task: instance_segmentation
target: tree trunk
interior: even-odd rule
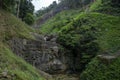
[[[19,0],[18,0],[17,9],[17,17],[19,17],[20,9],[20,5],[21,1]]]
[[[2,9],[3,3],[3,2],[4,1],[0,0],[0,9]]]

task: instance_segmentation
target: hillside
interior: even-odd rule
[[[90,7],[87,7],[83,12],[81,11],[75,10],[77,11],[70,10],[64,11],[58,14],[52,18],[48,20],[41,26],[40,31],[44,33],[45,34],[57,34],[58,36],[57,42],[62,45],[62,49],[63,47],[66,51],[67,48],[68,52],[65,52],[66,56],[68,54],[74,56],[71,58],[73,62],[70,63],[74,65],[74,67],[72,67],[72,70],[75,70],[83,74],[80,76],[80,79],[83,80],[94,80],[92,79],[99,80],[118,80],[120,79],[119,75],[120,73],[116,71],[120,69],[119,67],[118,67],[120,63],[119,60],[119,56],[118,56],[108,64],[104,63],[107,60],[106,57],[104,62],[104,58],[102,61],[94,57],[97,57],[97,55],[101,55],[103,54],[108,56],[112,55],[113,56],[117,54],[117,53],[120,49],[120,16],[119,12],[120,8],[119,4],[119,0],[115,1],[111,0],[106,1],[102,0],[96,0],[94,3],[90,4]]]
[[[44,78],[40,76],[39,71],[29,64],[27,63],[22,59],[18,57],[14,54],[13,53],[7,44],[8,40],[12,39],[13,37],[22,38],[30,39],[34,39],[35,38],[30,35],[31,34],[29,33],[34,31],[30,28],[24,23],[15,17],[11,14],[5,11],[1,10],[0,11],[0,80],[45,80]]]
[[[112,15],[116,16],[120,16],[120,1],[119,0],[113,1],[115,0],[110,0],[106,1],[102,0],[96,0],[90,7],[90,11],[95,12],[99,12],[100,13]]]
[[[64,26],[73,20],[74,20],[74,18],[82,11],[80,10],[65,10],[57,14],[53,17],[45,22],[45,23],[40,26],[41,27],[40,31],[45,34],[46,33],[55,33],[59,31],[57,30],[59,30]]]
[[[91,80],[95,79],[93,80],[119,80],[120,78],[119,73],[120,75],[119,69],[120,71],[119,63],[120,65],[120,56],[115,59],[110,59],[112,60],[101,58],[102,59],[97,58],[97,57],[92,60],[92,62],[91,62],[86,66],[86,70],[81,74],[80,79],[83,80],[89,80],[87,79]]]
[[[41,24],[34,24],[41,27],[36,30],[29,26],[13,15],[6,11],[0,9],[0,80],[119,80],[120,71],[120,14],[120,9],[119,0],[113,1],[115,0],[106,0],[108,1],[100,0],[75,0],[79,2],[79,3],[76,2],[74,3],[69,0],[61,0],[60,6],[64,5],[70,7],[68,10],[65,6],[61,7],[66,9],[54,15],[50,11],[50,15],[43,14],[42,16],[43,22],[39,22],[40,19],[36,20]]]
[[[60,34],[65,35],[69,34],[73,35],[74,38],[74,35],[81,35],[86,33],[84,32],[89,33],[90,31],[90,35],[91,34],[98,39],[97,40],[97,41],[102,51],[111,52],[113,51],[113,52],[119,49],[120,45],[119,42],[120,44],[120,39],[119,41],[120,35],[119,37],[120,31],[120,27],[117,26],[120,26],[120,22],[119,24],[120,18],[118,17],[117,17],[109,15],[98,13],[83,14],[85,13],[81,14],[76,18],[77,19],[73,21],[75,22],[72,22],[61,28],[62,29],[58,31]]]
[[[46,23],[41,26],[40,31],[45,34],[56,34],[56,33],[64,35],[62,36],[67,36],[67,34],[71,34],[70,38],[72,36],[81,34],[82,31],[86,31],[87,32],[93,28],[94,29],[96,30],[92,31],[91,31],[97,39],[97,43],[98,42],[100,47],[103,52],[114,52],[118,50],[120,46],[119,36],[120,25],[119,20],[120,22],[120,17],[118,16],[112,16],[115,14],[119,15],[119,12],[114,13],[110,13],[103,9],[105,9],[109,10],[109,8],[111,8],[110,10],[120,10],[118,8],[110,6],[111,3],[109,2],[112,0],[110,0],[107,2],[102,2],[102,0],[95,0],[97,1],[92,4],[91,5],[88,11],[89,12],[82,12],[79,10],[67,10],[60,13],[56,15],[52,18],[46,21]],[[105,4],[110,7],[104,7],[105,5]],[[104,11],[104,14],[100,11],[100,10]],[[116,11],[112,11],[114,12]],[[71,43],[70,41],[69,43]],[[67,43],[67,40],[66,41]]]

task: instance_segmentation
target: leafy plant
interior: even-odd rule
[[[34,22],[34,16],[32,14],[28,13],[27,14],[23,20],[24,21],[29,25],[32,25]]]

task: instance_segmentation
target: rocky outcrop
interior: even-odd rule
[[[81,69],[81,65],[80,60],[81,60],[80,56],[82,55],[75,55],[75,52],[74,54],[64,48],[62,49],[58,43],[56,43],[57,36],[55,35],[39,35],[35,33],[33,34],[32,32],[32,34],[35,38],[35,40],[31,40],[16,38],[14,38],[8,41],[9,44],[13,52],[17,55],[23,58],[28,62],[37,68],[48,73],[53,74],[59,73],[63,73],[63,72],[71,74],[72,73],[76,72],[76,71]]]
[[[61,73],[65,72],[66,73],[70,73],[68,74],[74,73],[82,68],[81,66],[82,66],[80,61],[81,61],[80,55],[78,54],[72,53],[68,50],[64,48],[60,48],[62,47],[57,43],[56,42],[57,36],[55,35],[39,35],[35,33],[32,33],[32,34],[35,38],[35,40],[19,39],[21,38],[14,38],[8,41],[9,44],[13,52],[17,55],[23,58],[28,62],[37,68],[45,72],[52,74]]]
[[[33,35],[35,36],[36,40],[30,40],[15,38],[12,39],[8,42],[10,46],[14,53],[17,53],[15,54],[23,58],[28,62],[39,69],[48,73],[60,73],[66,70],[66,66],[62,60],[61,62],[59,51],[59,44],[56,43],[56,38],[58,37],[54,35],[50,36],[39,35],[34,33]]]
[[[105,54],[98,55],[97,58],[101,61],[106,64],[111,64],[113,60],[114,60],[119,57],[120,57],[120,50],[116,52],[117,53],[111,54],[111,55],[107,53]]]
[[[13,52],[17,55],[23,58],[25,57],[23,56],[25,53],[25,49],[26,51],[25,47],[26,43],[26,39],[22,39],[18,38],[14,37],[16,38],[12,38],[12,39],[8,41],[8,43]]]

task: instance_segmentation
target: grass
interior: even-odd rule
[[[23,38],[30,39],[34,39],[34,38],[30,33],[34,32],[34,30],[27,25],[25,23],[18,19],[13,15],[8,12],[1,10],[0,11],[0,80],[44,80],[46,79],[39,75],[39,70],[35,69],[34,67],[27,63],[21,58],[16,56],[10,49],[6,42],[10,39],[14,38],[12,37]],[[5,72],[7,73],[6,78],[4,78],[3,73]]]
[[[102,4],[102,0],[96,0],[95,2],[91,4],[90,9],[90,11],[94,11],[99,8],[99,6],[103,5]]]
[[[82,30],[88,31],[92,29],[93,29],[94,33],[93,35],[98,39],[96,41],[99,45],[100,49],[99,53],[101,54],[104,52],[108,52],[109,54],[113,54],[119,50],[120,50],[120,15],[120,11],[119,7],[117,7],[111,6],[115,3],[111,3],[111,0],[106,1],[102,0],[97,0],[90,6],[89,11],[90,11],[89,13],[81,12],[76,13],[72,13],[72,11],[65,11],[58,14],[54,17],[50,19],[44,24],[42,26],[41,31],[44,33],[50,34],[52,33],[56,34],[58,33],[63,35],[66,37],[71,37],[67,39],[65,39],[63,37],[64,43],[70,42],[68,44],[77,43],[77,39],[79,39],[80,38],[75,38],[77,37],[75,36],[80,37],[79,35],[81,35],[81,30]],[[96,58],[93,59],[88,65],[83,73],[82,72],[81,79],[79,80],[118,80],[120,79],[119,75],[120,77],[120,57],[119,57],[116,59],[109,65],[104,64],[103,61],[101,61]],[[70,17],[70,21],[67,20],[67,16]],[[83,35],[85,32],[83,31]],[[66,14],[68,15],[65,15]]]
[[[27,25],[25,23],[18,19],[14,16],[13,15],[8,13],[8,12],[1,10],[0,11],[0,40],[4,40],[9,39],[13,37],[18,37],[22,38],[33,39],[33,36],[30,35],[30,32],[34,32],[34,30]]]
[[[101,13],[108,14],[116,16],[120,16],[120,10],[119,3],[115,3],[115,1],[113,4],[112,0],[106,0],[108,1],[101,0],[97,0],[92,4],[91,5],[89,9],[91,12],[97,12]]]
[[[55,33],[59,31],[57,30],[59,30],[64,26],[73,20],[74,20],[74,19],[77,15],[78,14],[82,11],[80,10],[66,10],[64,11],[63,11],[57,14],[53,17],[45,22],[45,24],[41,25],[40,31],[44,34],[45,34],[49,33],[47,34],[51,33]]]
[[[75,43],[78,41],[81,29],[84,30],[90,30],[91,28],[95,29],[94,36],[97,37],[97,40],[96,40],[100,47],[101,52],[106,52],[113,53],[119,50],[120,48],[120,17],[118,16],[114,16],[100,13],[92,12],[100,9],[101,10],[103,10],[103,7],[99,7],[101,6],[101,0],[97,0],[94,4],[91,5],[90,10],[91,12],[85,14],[83,11],[83,13],[79,10],[67,10],[59,13],[50,19],[46,21],[46,23],[42,25],[40,31],[45,34],[50,34],[55,33],[53,34],[60,33],[65,33],[73,35],[73,37],[71,37],[73,43]],[[4,71],[7,71],[9,78],[6,79],[6,80],[11,80],[11,79],[16,80],[43,80],[45,79],[41,77],[38,72],[34,67],[30,65],[20,58],[14,55],[13,53],[6,44],[6,41],[12,38],[13,37],[25,38],[30,39],[34,39],[34,37],[29,34],[32,32],[34,32],[34,30],[32,29],[27,25],[7,12],[0,10],[0,77]],[[109,65],[107,65],[101,62],[95,58],[90,62],[81,76],[81,80],[118,80],[120,79],[119,75],[120,73],[119,69],[120,71],[119,63],[120,65],[120,58],[117,58],[114,62]],[[112,7],[106,6],[104,10],[107,9],[107,10]],[[5,80],[4,78],[0,80]]]
[[[91,29],[89,28],[93,27],[97,29],[96,34],[97,38],[97,41],[99,44],[102,52],[103,51],[112,53],[118,50],[119,48],[120,50],[120,17],[118,16],[114,16],[106,14],[99,13],[95,12],[86,13],[76,10],[66,10],[68,11],[64,11],[58,14],[52,18],[47,21],[46,22],[46,23],[42,25],[40,31],[45,34],[50,34],[63,33],[61,32],[71,30],[71,32],[74,32],[78,31],[78,33],[81,27],[84,28],[86,28]],[[90,10],[93,11],[98,8],[98,7],[102,5],[101,2],[101,0],[96,0],[96,2],[91,5]],[[85,19],[87,23],[83,24],[78,21],[83,19]],[[72,25],[75,24],[78,26],[78,30],[76,30],[75,26]],[[78,25],[81,24],[83,25]]]
[[[78,16],[75,21],[68,24],[60,29],[59,32],[61,33],[65,31],[66,31],[66,35],[68,33],[79,34],[75,32],[79,32],[81,29],[90,30],[91,28],[91,27],[96,29],[95,34],[95,35],[97,38],[97,42],[98,42],[101,49],[101,51],[110,52],[112,53],[118,50],[119,48],[120,50],[120,22],[119,24],[120,20],[120,17],[117,17],[109,15],[99,13],[95,13],[85,14],[83,13],[79,15]],[[81,21],[83,20],[87,21],[84,23],[79,22]],[[77,25],[74,25],[75,24]],[[77,26],[79,27],[76,27]]]
[[[44,78],[39,75],[37,69],[36,69],[32,66],[27,63],[22,59],[13,54],[11,50],[7,47],[5,45],[1,44],[0,47],[0,73],[4,72],[5,70],[7,72],[7,76],[9,76],[9,78],[3,79],[5,78],[0,78],[0,80],[12,80],[10,79],[15,80],[46,80]]]
[[[120,66],[119,68],[120,64],[119,66],[120,62],[120,57],[118,57],[118,58],[112,61],[109,65],[104,63],[102,63],[104,62],[100,60],[96,58],[95,58],[86,66],[86,70],[81,74],[80,79],[83,80],[119,80],[120,78]]]

